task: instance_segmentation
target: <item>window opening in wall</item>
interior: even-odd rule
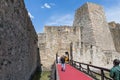
[[[74,34],[76,34],[76,26],[73,30]]]
[[[90,49],[92,49],[92,47],[94,46],[90,45]]]
[[[83,26],[80,27],[81,35],[81,39],[83,35],[82,36],[83,32]]]
[[[59,31],[61,31],[59,27],[58,30]]]
[[[68,55],[68,52],[65,52],[66,55]]]
[[[91,60],[89,63],[90,64],[92,64]]]
[[[81,42],[81,48],[83,48],[83,42]]]

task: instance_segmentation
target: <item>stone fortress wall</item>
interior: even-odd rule
[[[50,70],[51,66],[51,64],[53,64],[55,60],[57,52],[59,56],[61,56],[65,54],[65,52],[71,53],[70,52],[70,46],[71,42],[75,45],[79,46],[79,44],[77,44],[79,42],[80,38],[81,37],[77,37],[80,35],[80,31],[79,27],[77,28],[76,28],[69,26],[45,26],[45,28],[44,33],[40,33],[38,36],[39,39],[37,40],[39,40],[38,43],[40,50],[41,62],[43,65],[43,70]],[[75,46],[74,49],[76,49],[79,47],[76,48]],[[75,51],[77,50],[73,50]]]
[[[113,39],[116,50],[116,51],[120,53],[120,24],[119,23],[111,22],[110,21],[109,26],[110,30],[112,34]]]
[[[118,58],[120,59],[120,55],[119,51],[120,45],[118,44],[120,40],[119,39],[117,36],[119,35],[119,31],[118,27],[112,27],[113,25],[108,24],[106,20],[105,15],[103,8],[99,5],[92,3],[87,3],[85,4],[76,10],[75,17],[74,16],[73,26],[46,26],[45,29],[44,33],[37,35],[41,37],[45,36],[44,37],[44,38],[40,40],[38,40],[39,44],[40,51],[41,51],[41,49],[44,49],[44,52],[40,52],[41,57],[41,59],[43,66],[49,70],[49,66],[51,66],[55,59],[56,53],[58,53],[58,55],[63,54],[67,51],[70,55],[70,43],[72,43],[72,50],[73,60],[79,61],[80,62],[89,63],[93,65],[109,68],[112,67],[112,63],[113,59]],[[44,44],[45,45],[41,48],[40,44]],[[119,25],[115,23],[114,25],[116,26],[120,26]],[[71,57],[72,56],[68,57],[71,58]],[[44,68],[42,69],[45,70]]]
[[[0,0],[0,80],[29,80],[31,75],[32,75],[36,68],[38,63],[38,53],[37,48],[38,48],[37,44],[38,38],[34,28],[30,19],[28,15],[28,13],[26,9],[25,8],[24,1],[22,0]]]

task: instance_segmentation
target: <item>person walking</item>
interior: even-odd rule
[[[65,71],[65,58],[64,54],[61,58],[61,70],[64,71]]]
[[[113,62],[113,66],[114,65],[110,71],[110,77],[114,79],[112,80],[120,80],[120,66],[119,65],[120,61],[117,59],[116,58]]]
[[[69,60],[68,56],[65,56],[65,63],[68,63],[69,61]]]

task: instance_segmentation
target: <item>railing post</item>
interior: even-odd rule
[[[58,53],[56,53],[56,63],[58,63]]]
[[[73,67],[73,60],[70,60],[70,63]]]
[[[101,80],[104,80],[104,72],[102,68],[101,71]]]
[[[76,67],[76,62],[74,62],[74,67]]]
[[[74,61],[72,59],[72,64],[74,67]]]
[[[90,68],[89,70],[89,65],[87,65],[87,72],[89,75]]]
[[[81,72],[81,63],[79,63],[79,69]]]

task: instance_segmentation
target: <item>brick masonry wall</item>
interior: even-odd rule
[[[32,75],[35,70],[37,66],[37,58],[38,54],[37,49],[37,35],[34,29],[30,19],[28,15],[28,13],[25,7],[23,0],[0,0],[0,80],[29,80],[30,76]]]

